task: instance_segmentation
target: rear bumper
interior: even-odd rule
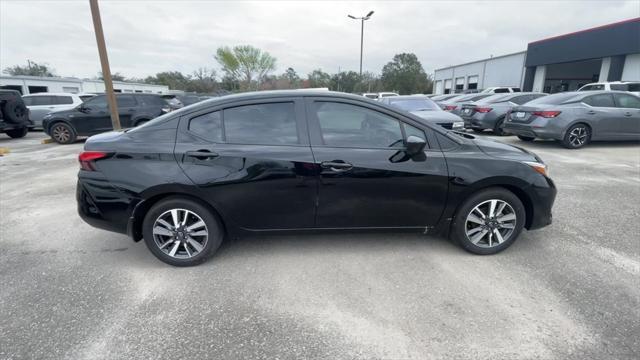
[[[477,113],[471,116],[463,117],[464,123],[465,128],[472,129],[493,129],[497,120],[492,116],[487,116],[487,114],[479,114]]]
[[[78,214],[86,223],[94,227],[123,234],[127,234],[129,219],[138,200],[130,198],[126,196],[108,183],[107,181],[96,176],[91,178],[79,177],[77,184],[76,195]]]
[[[537,119],[530,123],[519,123],[511,121],[505,121],[502,126],[503,130],[511,134],[529,137],[545,139],[549,139],[562,140],[563,136],[563,129],[554,127],[548,125],[548,121],[540,119]]]

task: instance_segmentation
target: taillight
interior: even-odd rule
[[[561,112],[559,111],[535,111],[534,110],[533,115],[540,116],[546,118],[554,118],[558,116]]]
[[[446,105],[444,108],[445,111],[451,111],[456,109],[458,107],[455,105]]]
[[[105,158],[110,155],[109,153],[97,151],[86,151],[79,154],[78,159],[79,160],[81,169],[89,171],[95,171],[94,162],[97,160]]]
[[[483,113],[487,113],[493,110],[491,109],[493,108],[483,107],[477,107],[475,108],[476,112]]]

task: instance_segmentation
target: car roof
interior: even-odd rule
[[[77,96],[80,94],[66,93],[62,93],[44,92],[42,93],[27,94],[23,95],[23,97],[40,96]]]

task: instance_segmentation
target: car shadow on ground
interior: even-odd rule
[[[569,150],[576,150],[574,149],[567,149],[563,147],[560,141],[551,139],[549,140],[538,139],[529,142],[520,140],[514,135],[509,135],[499,136],[489,132],[479,134],[477,133],[470,133],[471,135],[475,135],[481,138],[487,138],[500,141],[507,142],[514,145],[521,146],[534,147],[542,149],[553,148],[557,148]],[[628,140],[624,141],[594,141],[587,144],[582,148],[620,148],[631,147],[640,145],[640,140]],[[509,140],[516,140],[513,142],[507,140]]]

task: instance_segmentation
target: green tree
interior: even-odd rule
[[[111,74],[112,80],[113,81],[127,81],[128,79],[123,75],[119,72],[118,72]],[[104,78],[102,72],[98,72],[98,76],[96,78],[99,80],[104,80]],[[128,80],[131,81],[133,80]]]
[[[204,67],[201,67],[194,71],[188,83],[187,90],[200,93],[211,93],[219,89],[219,86],[216,80],[217,74],[215,70]]]
[[[423,93],[428,91],[431,87],[431,80],[424,70],[416,55],[412,53],[401,53],[394,56],[392,60],[383,67],[381,79],[383,86],[389,91],[394,90],[402,94]]]
[[[178,71],[167,71],[158,73],[154,76],[148,76],[144,81],[151,84],[164,85],[168,86],[171,90],[187,90],[191,79],[189,75],[185,75]]]
[[[239,82],[243,90],[259,89],[261,83],[266,75],[275,69],[276,65],[276,58],[272,56],[267,52],[249,45],[237,46],[232,48],[226,47],[217,48],[215,58],[222,67],[222,69],[226,76]]]
[[[351,93],[355,92],[360,82],[360,77],[358,73],[354,71],[349,71],[345,72],[342,72],[332,75],[330,83],[330,89],[336,91]]]
[[[320,69],[316,69],[308,74],[309,87],[314,88],[326,88],[330,87],[331,83],[331,75],[325,72]]]
[[[8,67],[3,70],[3,73],[13,76],[25,75],[32,76],[55,77],[54,70],[50,68],[46,63],[40,64],[27,59],[27,66],[13,65],[15,66]]]
[[[292,67],[289,67],[281,77],[282,78],[287,81],[288,88],[298,88],[300,87],[301,79],[296,72]]]

